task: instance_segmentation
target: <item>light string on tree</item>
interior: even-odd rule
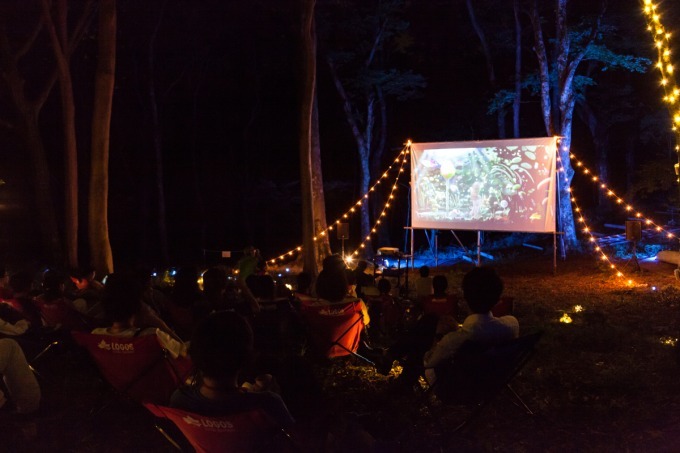
[[[349,219],[359,210],[363,203],[368,202],[369,195],[373,192],[381,185],[382,181],[388,177],[390,173],[395,167],[395,165],[402,162],[396,175],[390,197],[393,197],[393,192],[400,175],[403,171],[403,164],[405,157],[409,152],[411,141],[409,140],[395,159],[370,188],[347,210],[334,221],[329,223],[327,228],[317,233],[312,240],[317,241],[320,237],[324,237],[338,225],[342,222]],[[266,261],[271,264],[275,264],[292,258],[298,253],[302,251],[303,247],[299,245],[281,254],[277,257],[271,258]],[[389,204],[392,199],[388,197],[386,204]],[[386,207],[383,207],[383,213]]]
[[[671,128],[675,136],[675,149],[676,153],[680,153],[680,90],[676,82],[675,73],[675,68],[671,59],[672,52],[670,43],[671,35],[663,25],[661,21],[661,17],[656,5],[650,0],[643,0],[643,10],[647,20],[647,30],[651,33],[657,53],[657,62],[655,66],[658,70],[661,77],[660,83],[664,91],[664,95],[663,100],[667,105],[670,115],[672,124]],[[680,174],[680,154],[678,155],[679,161],[675,165],[675,169],[676,175]],[[680,182],[680,178],[676,181]]]
[[[656,232],[665,234],[668,239],[678,238],[676,234],[666,229],[652,219],[648,217],[629,203],[619,196],[597,175],[584,165],[582,161],[577,159],[573,153],[570,153],[570,158],[575,163],[571,166],[577,171],[580,171],[589,178],[590,181],[597,185],[598,188],[609,197],[627,213],[644,224],[649,228],[653,228]]]
[[[394,194],[398,187],[398,182],[401,175],[404,171],[404,166],[410,154],[410,141],[406,147],[393,163],[400,163],[400,167],[387,199],[380,214],[371,229],[370,232],[353,252],[349,256],[351,257],[358,256],[360,250],[365,248],[367,242],[371,240],[371,235],[375,235],[378,229],[387,213],[387,210],[391,207],[391,203],[394,198]]]
[[[577,221],[580,225],[581,231],[587,235],[589,243],[593,246],[593,250],[599,255],[599,259],[604,262],[614,272],[616,277],[620,279],[626,279],[624,274],[609,257],[605,252],[599,243],[593,231],[589,226],[582,210],[578,204],[571,187],[569,187],[570,198],[573,205]],[[559,172],[565,174],[566,173],[560,157],[558,155],[557,160],[560,164]],[[627,280],[627,284],[632,286],[634,284],[633,280],[628,278]],[[565,319],[560,322],[572,322]],[[565,182],[568,183],[566,176],[565,177]],[[573,153],[569,156],[573,158]],[[581,167],[582,165],[577,165],[577,167]],[[564,315],[568,318],[568,315]]]

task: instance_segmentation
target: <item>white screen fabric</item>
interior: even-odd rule
[[[501,140],[427,143],[411,143],[411,150],[412,228],[441,229],[548,233],[555,232],[556,166],[557,137]]]

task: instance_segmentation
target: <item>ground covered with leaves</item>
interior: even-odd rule
[[[626,277],[618,278],[591,256],[573,256],[558,262],[557,273],[553,275],[552,256],[528,255],[494,262],[506,283],[505,294],[515,298],[515,312],[523,332],[544,331],[535,355],[511,384],[535,414],[530,416],[502,393],[486,407],[477,421],[460,433],[451,431],[467,414],[465,407],[446,407],[418,392],[392,392],[395,368],[390,376],[379,375],[373,368],[355,360],[315,361],[302,357],[287,357],[276,370],[285,398],[304,431],[317,440],[311,444],[321,449],[321,433],[336,421],[360,424],[391,451],[676,451],[680,442],[680,367],[675,343],[680,335],[680,284],[673,275],[674,265],[656,262],[642,262],[642,273],[634,273],[631,265]],[[65,353],[46,360],[42,383],[46,404],[36,417],[21,419],[0,413],[0,450],[21,451],[169,451],[166,441],[153,429],[153,418],[141,408],[118,402],[91,418],[87,415],[100,390],[95,371],[83,366],[81,358]],[[471,263],[437,268],[433,274],[447,274],[453,292],[459,291],[460,279]],[[560,322],[567,314],[572,323]]]

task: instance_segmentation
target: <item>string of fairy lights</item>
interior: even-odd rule
[[[680,154],[680,93],[680,88],[676,82],[674,66],[672,60],[671,39],[672,35],[662,24],[658,6],[651,0],[642,0],[644,13],[647,20],[647,29],[652,35],[657,53],[657,62],[655,66],[661,75],[660,84],[664,92],[663,100],[669,109],[672,123],[671,128],[675,135],[676,141],[675,150]],[[371,238],[377,231],[393,200],[399,178],[404,171],[404,166],[408,157],[410,146],[410,140],[386,171],[377,180],[352,206],[324,230],[318,233],[313,239],[315,241],[329,233],[340,223],[349,219],[377,188],[393,169],[399,163],[399,170],[396,175],[389,195],[369,234],[349,256],[357,256]],[[618,195],[604,182],[571,153],[569,158],[575,161],[575,169],[580,170],[585,175],[628,213],[639,219],[648,227],[654,228],[658,232],[664,232],[669,239],[675,238],[674,234],[644,215]],[[624,274],[608,256],[599,244],[595,235],[587,222],[570,188],[572,202],[577,220],[602,261],[606,262],[618,278],[625,278]],[[290,259],[303,250],[301,246],[297,246],[267,261],[272,264]],[[676,174],[680,173],[680,164],[676,163]],[[627,279],[629,284],[633,283],[632,279]],[[564,168],[560,168],[560,172],[564,174]]]
[[[660,84],[664,91],[663,101],[667,104],[671,118],[672,124],[671,128],[675,136],[675,151],[680,153],[680,97],[680,89],[676,83],[675,70],[671,57],[672,53],[670,40],[672,35],[662,24],[661,17],[656,4],[651,0],[642,0],[644,13],[647,20],[647,29],[652,35],[657,53],[657,62],[655,66],[658,70],[661,77]],[[569,156],[574,163],[573,167],[576,171],[580,171],[603,191],[608,197],[612,198],[615,204],[620,206],[632,217],[639,220],[649,228],[653,228],[660,233],[665,233],[668,240],[676,237],[674,233],[666,230],[660,225],[636,209],[617,194],[597,175],[588,168],[570,152]],[[626,280],[629,285],[633,285],[635,281],[626,277],[622,271],[605,252],[587,222],[582,210],[578,204],[570,187],[571,200],[573,204],[576,219],[580,225],[582,232],[586,234],[588,240],[593,246],[594,251],[599,255],[599,259],[606,263],[615,273],[616,277]],[[676,175],[680,173],[680,164],[675,163]],[[564,168],[560,168],[560,172],[564,174]]]
[[[367,242],[371,240],[371,235],[377,234],[377,230],[381,224],[383,219],[387,215],[387,211],[391,206],[391,202],[396,198],[394,194],[398,187],[398,182],[400,177],[404,171],[404,166],[410,154],[410,141],[409,141],[406,148],[401,152],[392,165],[399,163],[399,170],[397,173],[396,177],[386,201],[380,214],[371,229],[370,233],[349,256],[351,257],[358,256],[361,249],[364,249]]]
[[[638,220],[648,228],[653,228],[656,232],[665,234],[666,238],[671,239],[677,238],[676,234],[667,230],[662,226],[652,219],[648,217],[628,203],[613,190],[597,175],[592,171],[571,152],[569,157],[573,162],[573,167],[577,172],[579,171],[593,183],[619,206],[632,218]],[[624,274],[608,256],[598,242],[597,238],[589,226],[582,210],[578,204],[573,192],[570,187],[571,198],[577,222],[582,225],[581,231],[587,235],[589,241],[594,247],[594,251],[599,254],[599,258],[603,261],[614,271],[616,276],[620,278],[625,278]],[[626,282],[630,285],[634,284],[633,280],[628,278]],[[560,167],[560,173],[564,173],[564,169]]]
[[[398,186],[398,182],[401,175],[404,171],[404,166],[407,161],[410,151],[411,140],[409,140],[394,160],[370,188],[347,210],[334,221],[329,223],[327,228],[317,233],[312,239],[316,241],[330,233],[336,227],[345,221],[349,220],[360,208],[364,203],[368,202],[369,195],[377,190],[395,167],[398,163],[398,169],[389,194],[378,218],[372,227],[370,233],[349,256],[357,256],[360,250],[365,248],[366,244],[377,231],[387,213],[395,196],[394,194]],[[300,244],[276,257],[266,260],[271,264],[281,263],[296,256],[303,248]]]
[[[672,124],[671,128],[674,133],[675,139],[675,150],[678,155],[679,161],[675,165],[675,169],[676,175],[680,174],[680,130],[680,88],[676,82],[675,72],[675,68],[672,61],[671,39],[672,35],[663,25],[661,21],[661,16],[656,5],[650,0],[643,0],[643,9],[647,22],[647,30],[651,33],[657,53],[657,62],[655,66],[658,70],[661,78],[660,84],[664,92],[663,100],[667,105],[670,115]]]

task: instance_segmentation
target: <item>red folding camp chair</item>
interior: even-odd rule
[[[330,304],[319,301],[315,303],[302,303],[301,308],[302,315],[308,324],[311,341],[318,353],[328,358],[332,358],[353,355],[372,364],[372,361],[357,353],[360,343],[361,334],[365,327],[361,307],[361,299],[354,299],[347,302]]]
[[[270,451],[293,450],[293,445],[289,435],[261,410],[253,410],[221,416],[205,416],[173,408],[146,403],[143,405],[156,417],[169,419],[181,432],[197,453]],[[179,441],[157,423],[156,427],[167,440],[180,450]]]
[[[509,296],[503,296],[499,301],[491,310],[492,314],[496,317],[500,317],[508,315],[513,315],[514,309],[514,298]]]
[[[137,402],[148,401],[158,403],[166,403],[176,388],[183,384],[192,371],[192,362],[187,358],[172,358],[167,351],[163,349],[155,335],[145,335],[134,337],[120,337],[79,332],[73,331],[72,335],[76,343],[85,348],[103,377],[116,391]]]
[[[434,314],[438,316],[456,316],[458,311],[458,298],[452,294],[441,298],[431,295],[423,298],[423,312],[426,314]]]
[[[36,298],[34,301],[40,312],[44,325],[49,327],[61,329],[65,331],[83,331],[90,330],[91,326],[89,326],[83,315],[68,305],[65,299],[59,299],[48,303],[40,298]]]

